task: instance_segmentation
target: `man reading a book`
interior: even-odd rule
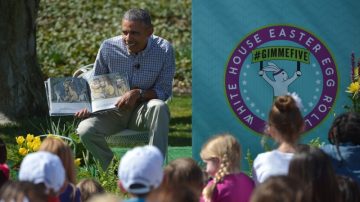
[[[95,75],[114,73],[119,72],[127,75],[131,90],[127,92],[115,103],[116,109],[99,112],[90,114],[86,109],[80,111],[75,114],[77,118],[86,118],[80,122],[77,130],[84,145],[102,165],[103,169],[107,168],[113,158],[113,154],[105,140],[105,136],[114,134],[126,128],[138,130],[145,130],[149,131],[150,143],[158,147],[164,156],[167,150],[169,126],[170,115],[168,107],[165,102],[172,95],[172,83],[175,72],[175,64],[174,51],[171,44],[166,40],[153,34],[153,27],[149,13],[142,9],[130,9],[124,15],[122,21],[122,35],[105,40],[100,47],[93,69]]]

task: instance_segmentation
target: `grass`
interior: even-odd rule
[[[191,146],[191,142],[192,124],[191,119],[192,121],[192,101],[191,96],[186,95],[188,96],[177,96],[173,97],[171,101],[169,102],[169,106],[171,113],[170,127],[169,144],[171,146]]]
[[[76,120],[72,117],[34,117],[29,119],[23,120],[16,124],[6,125],[0,125],[0,137],[8,144],[16,144],[15,137],[21,135],[25,135],[29,133],[36,135],[40,135],[52,131],[56,128],[60,129],[60,131],[69,131],[74,130],[74,126],[77,124],[78,120]],[[171,115],[170,127],[169,142],[169,146],[191,146],[191,132],[192,128],[191,121],[192,114],[191,105],[192,99],[190,95],[183,96],[174,96],[168,104],[170,109]]]

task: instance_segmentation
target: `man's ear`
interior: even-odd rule
[[[119,181],[118,179],[117,184],[119,188],[122,193],[127,193],[126,189],[124,188],[120,180]]]
[[[149,27],[147,29],[147,36],[149,37],[153,34],[154,30],[153,26]]]

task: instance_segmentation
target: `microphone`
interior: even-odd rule
[[[140,64],[138,63],[136,64],[134,64],[133,67],[137,69],[138,69],[140,68]]]

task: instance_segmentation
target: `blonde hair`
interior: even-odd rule
[[[83,179],[75,186],[78,188],[79,188],[81,195],[81,201],[86,201],[95,195],[105,193],[105,191],[104,189],[99,182],[94,179],[90,179],[90,178],[88,179]]]
[[[200,153],[201,158],[204,160],[215,158],[219,159],[220,167],[218,171],[217,171],[213,180],[213,184],[206,186],[203,190],[203,196],[206,201],[211,201],[212,195],[217,183],[222,181],[225,176],[240,170],[241,148],[240,144],[234,136],[230,134],[219,134],[211,138],[204,144]]]
[[[61,139],[56,137],[47,137],[42,143],[39,150],[42,151],[47,151],[52,153],[58,156],[61,160],[65,170],[66,176],[66,178],[70,183],[75,184],[76,182],[76,173],[74,161],[74,157],[71,149],[70,146]]]

